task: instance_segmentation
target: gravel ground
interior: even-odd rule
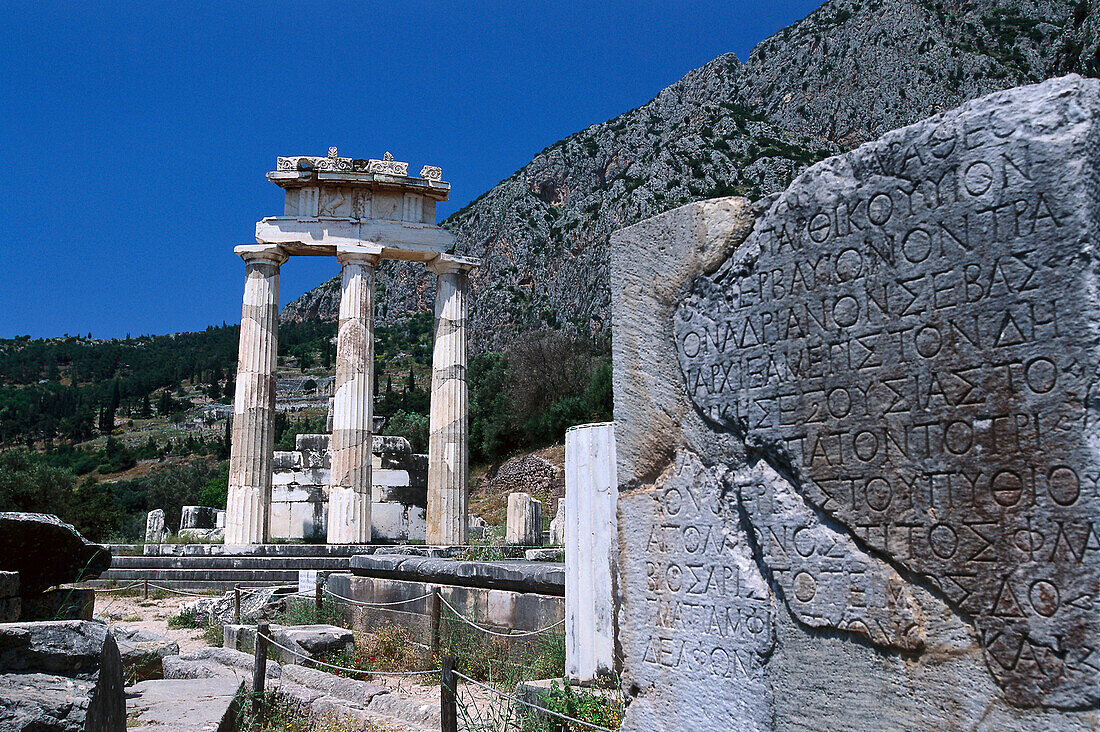
[[[188,653],[210,645],[203,639],[203,631],[196,629],[169,629],[167,619],[177,614],[180,606],[195,598],[183,596],[170,596],[143,600],[141,596],[126,596],[122,593],[108,593],[98,592],[96,598],[94,612],[96,617],[106,620],[110,625],[117,624],[150,632],[167,637],[179,644],[181,653]]]

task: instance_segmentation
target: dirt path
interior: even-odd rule
[[[180,606],[196,598],[180,596],[172,596],[143,600],[141,596],[124,596],[120,593],[97,593],[94,611],[96,617],[106,620],[110,626],[117,624],[142,630],[166,637],[178,643],[181,653],[188,653],[209,645],[204,639],[202,631],[197,629],[172,629],[168,627],[168,618],[178,614]]]

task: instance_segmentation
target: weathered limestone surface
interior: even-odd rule
[[[112,631],[120,651],[126,681],[130,684],[151,679],[160,679],[163,675],[163,658],[179,654],[179,644],[166,637],[139,629],[114,624]]]
[[[162,543],[167,539],[168,533],[165,521],[165,513],[163,509],[156,509],[147,513],[147,518],[145,538],[146,543]]]
[[[549,543],[554,546],[564,546],[565,542],[565,537],[566,507],[567,501],[564,496],[559,500],[557,510],[555,516],[551,521],[549,527]]]
[[[553,595],[565,595],[565,568],[559,564],[510,560],[504,561],[470,561],[391,554],[356,555],[349,561],[353,575],[498,589]]]
[[[22,603],[19,591],[19,572],[0,572],[0,622],[14,622],[20,620]]]
[[[278,346],[279,269],[287,257],[277,246],[249,245],[235,248],[246,263],[246,281],[243,301],[231,444],[229,487],[225,533],[225,544],[242,545],[266,543],[269,537],[268,522],[274,442],[275,369]]]
[[[508,501],[505,540],[506,544],[525,546],[536,546],[541,545],[542,528],[542,503],[528,494],[520,492],[509,494]]]
[[[467,540],[468,470],[467,342],[466,335],[468,272],[478,261],[449,255],[441,255],[428,266],[437,274],[437,285],[430,416],[427,527],[427,544],[444,545],[465,544]]]
[[[570,428],[566,432],[566,512],[575,519],[565,525],[566,621],[565,675],[569,679],[581,682],[592,681],[601,676],[611,677],[616,671],[614,653],[615,637],[613,589],[615,584],[616,512],[617,491],[614,423],[601,423]]]
[[[126,719],[122,664],[117,645],[105,624],[79,621],[0,624],[0,728],[92,732],[122,732],[126,727]]]
[[[1097,725],[1100,620],[1093,600],[1100,589],[1096,427],[1089,415],[1098,374],[1100,331],[1092,248],[1097,234],[1100,82],[1068,77],[987,97],[812,167],[785,192],[754,207],[734,198],[689,205],[616,233],[613,244],[615,399],[619,469],[620,638],[625,660],[624,687],[633,697],[624,728],[1084,729]]]
[[[326,624],[291,626],[270,625],[271,637],[278,643],[293,650],[287,651],[273,647],[269,649],[271,657],[283,664],[298,664],[337,651],[353,649],[354,645],[354,636],[352,631]],[[254,650],[256,625],[227,625],[223,625],[223,647],[250,653]]]
[[[9,512],[0,514],[0,571],[19,573],[19,593],[25,597],[37,595],[55,585],[96,578],[110,567],[111,553],[106,547],[87,541],[74,527],[59,520],[56,516],[46,514]]]
[[[199,679],[146,680],[127,688],[128,702],[128,732],[163,732],[168,729],[178,732],[210,732],[232,724],[235,720],[234,696],[243,683],[235,678],[218,677]]]
[[[183,506],[181,513],[181,523],[179,531],[179,536],[187,539],[203,541],[219,540],[224,538],[225,511],[216,508],[204,506]]]
[[[342,287],[336,361],[333,415],[331,484],[328,509],[327,540],[330,544],[370,543],[371,537],[371,490],[373,378],[373,342],[374,276],[380,249],[354,250],[348,247],[339,251],[338,258],[342,265]]]

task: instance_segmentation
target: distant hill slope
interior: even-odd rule
[[[756,46],[745,65],[729,53],[688,74],[645,105],[554,143],[521,169],[442,223],[457,235],[457,252],[485,258],[472,280],[471,316],[474,349],[498,347],[514,330],[540,324],[597,332],[608,326],[608,238],[614,230],[693,200],[737,194],[755,198],[783,189],[807,165],[896,128],[990,92],[1070,72],[1099,75],[1098,0],[1010,0],[1006,2],[933,2],[929,0],[835,0]],[[380,322],[431,309],[433,279],[419,267],[387,261],[379,271]],[[334,278],[284,308],[283,320],[336,319],[339,282]]]

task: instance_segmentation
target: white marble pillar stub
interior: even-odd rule
[[[277,357],[278,333],[279,274],[286,255],[275,245],[247,245],[234,249],[246,262],[246,281],[244,291],[232,431],[225,536],[226,545],[242,545],[266,543],[269,537],[268,519],[272,482],[274,437],[275,387],[274,371]]]
[[[378,251],[339,248],[337,257],[342,266],[342,277],[332,418],[332,464],[328,511],[327,540],[329,544],[348,544],[369,543],[371,539],[371,489],[373,386],[373,322],[375,269],[379,260]]]
[[[448,255],[440,255],[428,265],[438,275],[435,309],[435,329],[430,419],[426,542],[430,545],[458,545],[467,543],[468,481],[467,347],[466,332],[468,270],[476,265],[476,261]]]
[[[525,492],[509,493],[507,510],[505,543],[511,545],[525,546],[530,547],[542,545],[542,503]]]
[[[617,493],[614,423],[600,423],[569,428],[566,433],[566,494],[565,560],[566,568],[566,643],[565,674],[570,680],[586,682],[614,672],[614,565],[617,549],[617,530],[616,507]]]

